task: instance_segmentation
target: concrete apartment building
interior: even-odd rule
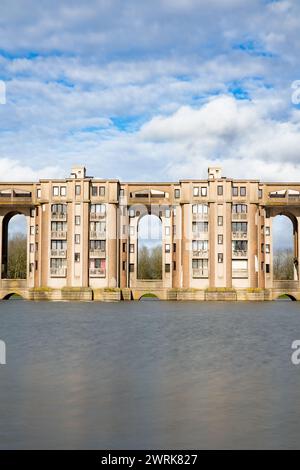
[[[209,168],[207,180],[183,180],[173,183],[123,183],[117,180],[98,179],[88,176],[84,167],[72,168],[70,176],[64,180],[44,179],[36,183],[0,183],[1,263],[0,297],[4,299],[17,292],[27,299],[104,300],[138,299],[145,294],[152,293],[162,299],[179,300],[189,299],[202,300],[271,300],[285,293],[296,299],[300,299],[299,260],[300,183],[263,183],[257,180],[235,180],[222,176],[220,167]],[[149,214],[157,216],[161,222],[162,240],[162,280],[138,279],[138,242],[139,224],[142,218]],[[294,230],[294,280],[274,280],[273,271],[272,220],[279,214],[287,215],[292,222]],[[27,280],[7,279],[8,223],[15,214],[22,214],[26,216],[28,230],[27,243]]]

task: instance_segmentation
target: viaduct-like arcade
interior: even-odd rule
[[[300,301],[299,258],[300,183],[264,183],[257,180],[242,179],[236,180],[222,176],[220,167],[209,168],[207,180],[181,180],[177,182],[121,182],[117,180],[98,179],[88,176],[84,167],[75,167],[67,179],[44,179],[34,183],[0,183],[1,265],[0,298],[5,299],[16,293],[29,300],[124,300],[139,299],[147,293],[168,300],[273,300],[284,294]],[[157,217],[161,226],[162,272],[161,280],[141,279],[138,272],[139,231],[141,219],[149,215]],[[279,215],[286,215],[292,222],[294,250],[292,279],[275,280],[273,261],[273,219]],[[8,230],[10,219],[17,214],[24,214],[27,222],[27,279],[10,279],[8,261]]]

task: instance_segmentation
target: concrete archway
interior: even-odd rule
[[[1,278],[4,279],[26,279],[28,274],[28,229],[27,225],[26,214],[19,210],[12,210],[14,211],[7,212],[4,216],[2,220],[2,249],[1,253],[2,257]],[[26,252],[25,254],[26,258],[25,262],[24,273],[17,276],[12,276],[9,272],[9,225],[11,221],[15,216],[20,216],[24,217],[25,221],[25,229],[24,234],[26,238]]]

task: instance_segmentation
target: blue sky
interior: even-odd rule
[[[91,175],[129,180],[175,180],[192,177],[205,178],[208,164],[222,164],[224,175],[236,177],[252,177],[264,180],[295,180],[300,178],[300,107],[291,100],[297,91],[291,86],[300,76],[299,60],[300,40],[299,24],[300,1],[233,0],[108,0],[70,1],[2,0],[0,20],[0,78],[6,85],[6,105],[0,105],[0,153],[1,179],[31,180],[43,177],[66,176],[73,164],[84,163]]]

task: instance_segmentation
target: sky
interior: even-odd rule
[[[0,29],[0,80],[6,91],[4,101],[0,86],[0,180],[37,180],[42,177],[66,177],[72,165],[85,163],[89,175],[101,178],[118,178],[124,181],[174,181],[186,178],[205,178],[208,165],[222,165],[224,176],[254,178],[267,181],[300,180],[300,73],[299,62],[300,40],[300,2],[289,0],[209,0],[91,0],[84,2],[77,0],[1,0]]]

